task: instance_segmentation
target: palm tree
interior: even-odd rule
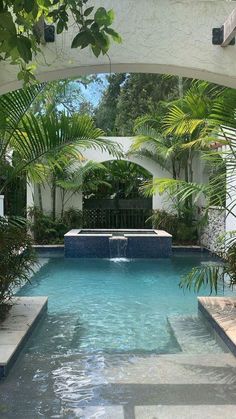
[[[0,188],[0,193],[3,193],[7,185],[18,175],[24,173],[32,177],[42,176],[43,160],[50,160],[51,165],[57,154],[69,154],[81,156],[85,148],[96,148],[106,150],[114,155],[120,154],[116,146],[108,140],[100,138],[103,134],[102,130],[95,127],[91,118],[86,116],[79,116],[77,113],[69,117],[64,112],[59,115],[54,112],[49,115],[34,115],[30,110],[33,101],[37,95],[43,88],[42,84],[41,86],[34,86],[24,91],[19,90],[0,97],[0,130],[1,134],[0,155],[0,163],[2,167],[7,163],[8,171],[6,179],[2,181]],[[14,165],[13,162],[12,155],[14,155]]]
[[[98,163],[90,160],[83,162],[78,162],[78,160],[74,160],[74,161],[70,158],[68,162],[61,166],[57,172],[56,181],[55,183],[57,188],[59,188],[61,193],[61,218],[63,217],[64,213],[65,206],[73,196],[79,192],[83,191],[84,188],[89,188],[94,190],[98,189],[100,185],[105,183],[99,177],[100,173],[106,171],[105,167],[102,163]],[[87,179],[87,185],[84,184]]]
[[[183,147],[197,150],[203,146],[204,150],[203,157],[210,165],[214,167],[215,173],[210,179],[208,184],[203,184],[171,179],[154,180],[154,184],[149,187],[149,192],[159,190],[168,190],[183,202],[189,198],[193,198],[196,203],[200,195],[204,195],[206,204],[206,210],[211,205],[220,205],[229,213],[235,216],[236,198],[235,199],[236,153],[236,119],[235,115],[236,101],[236,95],[235,91],[216,87],[209,91],[211,86],[204,83],[203,87],[207,95],[193,96],[190,91],[190,98],[187,93],[187,104],[191,103],[192,112],[175,107],[171,109],[166,122],[166,127],[167,131],[181,135],[187,135],[191,136],[191,141]],[[229,235],[225,237],[222,244],[222,249],[218,251],[225,260],[225,264],[206,265],[194,268],[185,277],[181,279],[180,286],[183,288],[193,288],[196,292],[203,286],[209,286],[210,292],[214,291],[217,293],[219,280],[226,280],[232,285],[236,284],[236,233],[232,231]],[[221,152],[214,150],[215,146],[222,146]],[[230,204],[228,204],[227,198],[229,198]],[[227,191],[226,188],[226,178],[227,180]]]

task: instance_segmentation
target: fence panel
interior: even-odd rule
[[[116,210],[112,209],[83,209],[83,228],[103,228],[105,229],[114,228],[120,229],[125,228],[133,229],[144,228],[151,228],[151,222],[146,220],[152,215],[152,209],[120,209]]]

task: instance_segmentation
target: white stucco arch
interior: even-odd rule
[[[135,157],[127,154],[130,149],[133,139],[133,137],[105,137],[110,141],[118,144],[123,154],[121,158],[123,160],[135,163],[147,170],[154,178],[159,178],[170,177],[170,173],[162,168],[155,162],[147,158]],[[113,161],[117,159],[117,157],[105,151],[100,150],[96,148],[97,149],[85,149],[82,153],[85,159],[101,163],[108,161]],[[154,194],[152,198],[152,209],[164,209],[168,210],[169,204],[166,195]],[[37,188],[33,185],[27,185],[27,207],[31,207],[35,204],[38,205]],[[45,212],[51,212],[50,188],[46,183],[42,189],[43,200],[44,204],[43,208]],[[67,206],[68,208],[73,207],[81,210],[83,201],[82,197],[82,193],[76,193],[70,200]],[[60,214],[61,208],[60,194],[58,190],[57,195],[57,213]]]
[[[135,157],[127,154],[131,146],[133,141],[133,137],[105,137],[110,140],[120,145],[123,155],[121,159],[127,161],[132,162],[142,167],[148,171],[154,178],[159,178],[170,177],[170,173],[162,168],[155,162],[147,158]],[[113,161],[117,158],[107,152],[93,149],[87,149],[83,154],[86,159],[91,160],[102,163],[108,161]],[[168,203],[165,195],[154,194],[152,200],[152,205],[153,209],[161,209],[168,208]]]
[[[37,76],[40,81],[47,81],[77,76],[84,74],[107,72],[147,72],[174,74],[189,77],[203,79],[236,88],[236,46],[221,47],[212,45],[212,28],[221,26],[235,7],[236,2],[227,0],[118,0],[88,0],[92,5],[115,9],[116,17],[114,27],[123,37],[122,45],[112,44],[109,52],[110,62],[106,56],[96,59],[90,50],[78,50],[69,48],[76,30],[75,25],[70,25],[69,31],[61,35],[56,36],[56,42],[43,47],[44,57],[37,57]],[[7,63],[0,62],[0,94],[17,88],[21,85],[17,80],[17,68]]]

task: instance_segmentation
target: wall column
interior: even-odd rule
[[[4,216],[4,195],[0,195],[0,216]]]
[[[33,207],[34,205],[34,185],[30,183],[27,183],[26,200],[26,209],[28,210],[29,207]]]

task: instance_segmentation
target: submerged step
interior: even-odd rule
[[[216,340],[215,336],[200,317],[196,316],[169,316],[167,319],[170,326],[175,336],[175,337],[183,352],[188,353],[218,353],[227,352],[226,348],[222,345]]]

